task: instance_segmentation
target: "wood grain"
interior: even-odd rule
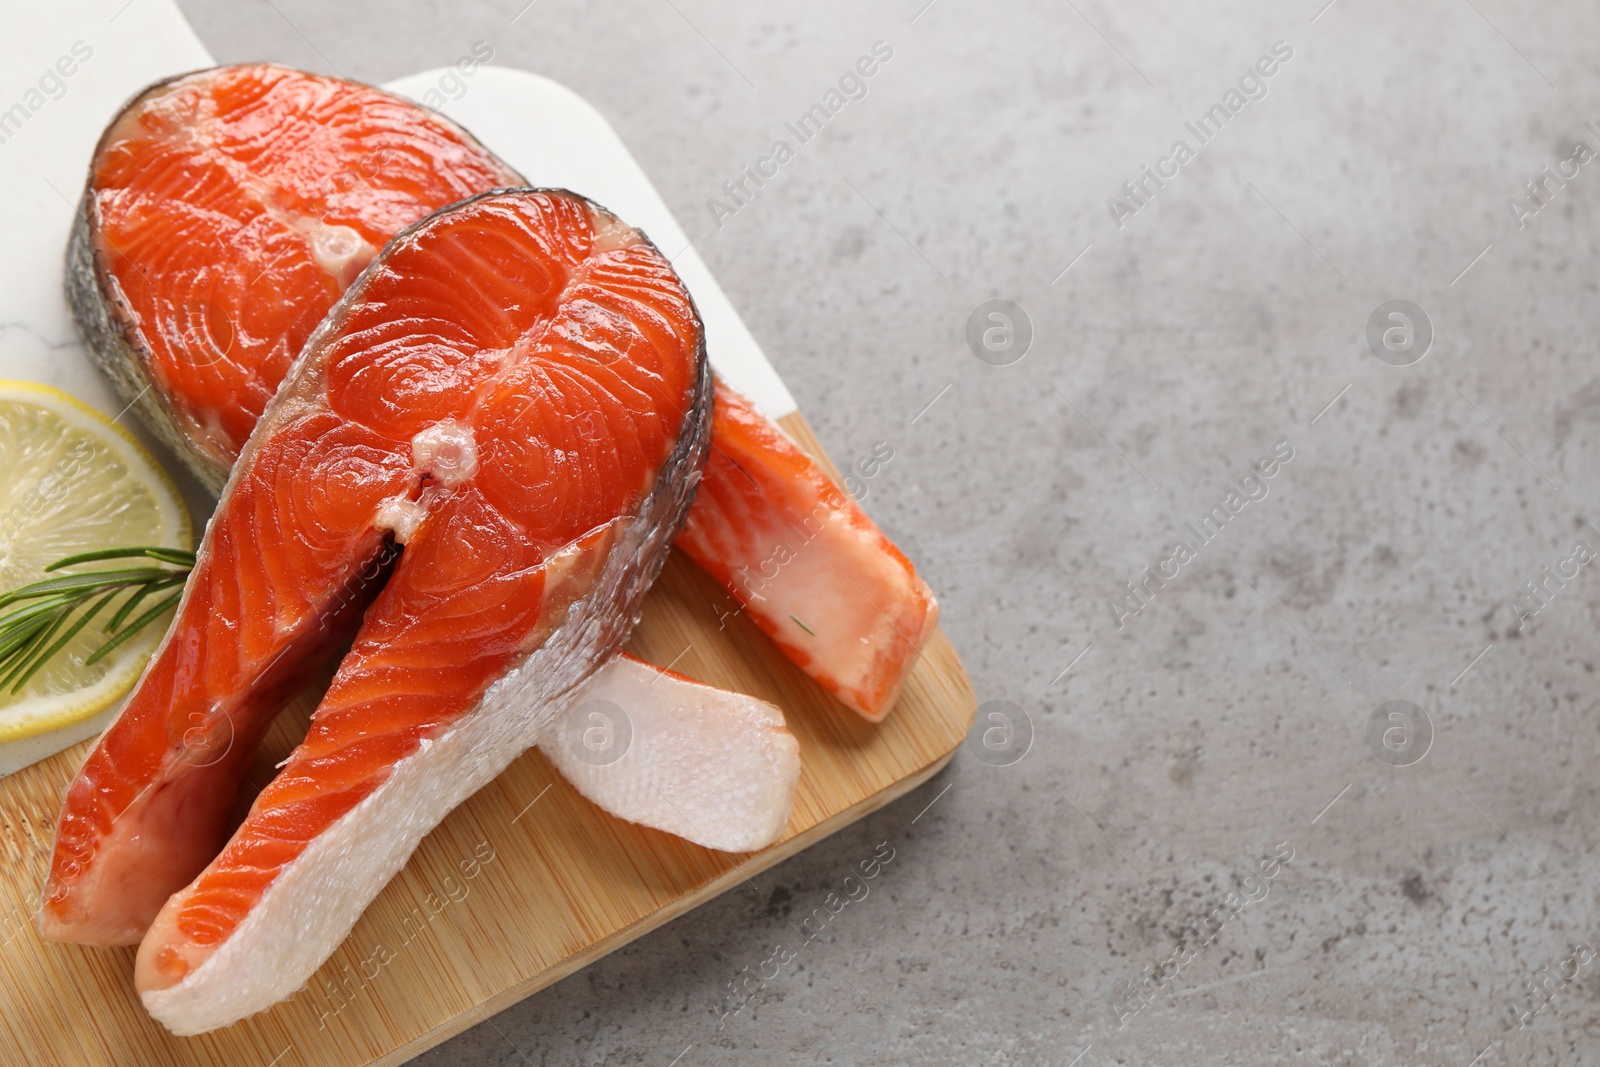
[[[631,651],[715,685],[756,695],[780,706],[800,744],[803,770],[793,816],[780,842],[756,854],[722,854],[608,816],[580,797],[535,749],[449,816],[430,836],[305,989],[273,1009],[211,1034],[176,1039],[146,1014],[132,986],[133,948],[106,950],[44,943],[36,935],[31,916],[48,861],[59,801],[90,743],[86,742],[0,781],[3,876],[0,880],[0,1036],[5,1062],[164,1067],[207,1064],[339,1067],[398,1064],[578,969],[803,849],[915,787],[946,764],[972,724],[975,701],[961,664],[942,632],[935,632],[887,720],[870,725],[826,694],[782,657],[712,581],[676,552],[648,599]],[[296,700],[271,730],[250,779],[245,804],[303,733],[321,687]],[[801,445],[828,462],[798,413],[781,421]]]

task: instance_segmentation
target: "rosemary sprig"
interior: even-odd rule
[[[44,569],[50,573],[83,563],[117,559],[139,559],[163,566],[128,566],[79,572],[37,581],[0,595],[0,609],[15,608],[0,616],[0,691],[19,692],[46,662],[62,650],[85,626],[121,595],[128,595],[102,628],[108,639],[87,658],[85,666],[95,663],[168,611],[181,598],[181,588],[195,564],[194,552],[153,546],[137,546],[80,553],[57,561]],[[136,616],[133,610],[151,595],[175,587],[179,588]]]

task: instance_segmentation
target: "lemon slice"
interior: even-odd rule
[[[125,546],[158,546],[187,549],[192,545],[189,515],[173,483],[146,450],[125,430],[62,391],[37,384],[0,380],[0,563],[0,593],[62,572],[44,572],[47,565],[75,553]],[[91,666],[84,662],[107,638],[101,626],[112,614],[106,610],[45,663],[17,693],[0,689],[0,742],[18,741],[83,721],[110,707],[132,688],[166,629],[160,619]],[[96,567],[127,566],[129,561],[118,560],[72,568],[68,574]]]

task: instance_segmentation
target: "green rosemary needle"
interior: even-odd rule
[[[39,580],[0,595],[0,609],[13,608],[0,616],[0,691],[17,692],[88,624],[119,597],[127,595],[101,629],[108,638],[84,661],[86,666],[97,662],[176,605],[196,558],[193,552],[156,546],[136,546],[79,553],[54,562],[44,570],[49,573],[85,563],[119,559],[147,561],[147,565],[83,571]],[[162,597],[137,616],[133,611],[152,595],[176,587],[176,591]]]

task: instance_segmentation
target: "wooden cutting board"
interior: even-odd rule
[[[88,746],[81,743],[0,782],[0,1064],[226,1065],[230,1067],[397,1064],[729,888],[915,787],[947,762],[973,722],[974,697],[948,641],[935,633],[890,717],[874,727],[840,706],[785,660],[740,616],[715,584],[676,554],[648,599],[633,652],[721,687],[754,694],[781,706],[800,744],[803,769],[795,811],[782,841],[759,854],[729,856],[608,817],[576,794],[537,752],[529,752],[437,828],[306,988],[273,1010],[211,1035],[175,1039],[145,1014],[131,984],[134,949],[98,950],[41,943],[31,921],[61,797]],[[9,140],[0,156],[0,223],[9,255],[0,258],[0,320],[19,327],[6,333],[0,376],[53,383],[113,416],[124,408],[76,345],[58,273],[75,197],[98,133],[125,99],[148,82],[211,61],[171,0],[86,0],[18,7],[0,39],[0,70],[16,76],[13,100],[78,38],[93,51],[62,95]],[[476,65],[465,57],[456,66],[403,78],[389,88],[444,109],[535,183],[579,189],[643,228],[671,259],[700,307],[717,371],[778,419],[805,448],[822,455],[786,389],[661,197],[603,117],[573,92],[529,73]],[[273,727],[249,781],[258,790],[303,732],[318,693],[307,693]],[[193,495],[190,505],[202,516],[211,502]]]
[[[59,800],[90,745],[84,742],[0,782],[5,877],[0,885],[0,1062],[157,1067],[225,1064],[229,1067],[346,1067],[399,1064],[777,863],[919,785],[949,761],[973,722],[976,701],[960,663],[942,632],[935,632],[887,720],[871,725],[834,700],[788,662],[743,615],[718,618],[735,607],[722,589],[676,552],[649,597],[631,651],[716,686],[756,695],[781,707],[801,747],[802,773],[794,812],[781,841],[758,854],[722,854],[610,817],[579,796],[534,749],[437,827],[304,990],[269,1011],[207,1036],[174,1038],[146,1014],[133,988],[134,949],[93,949],[42,942],[31,918],[48,860]],[[271,731],[249,781],[258,790],[302,734],[319,690],[302,695]],[[798,413],[779,420],[802,445],[821,458],[821,448]]]

